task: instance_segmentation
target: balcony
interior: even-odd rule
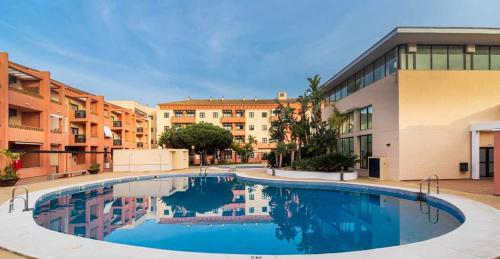
[[[236,129],[236,128],[231,131],[231,132],[233,136],[244,136],[245,134],[245,130],[243,129]]]
[[[36,127],[29,126],[23,125],[9,124],[8,127],[9,127],[7,135],[7,139],[11,141],[30,142],[44,143],[44,133],[43,129]]]
[[[144,147],[144,143],[142,142],[137,142],[137,148],[143,148]]]
[[[63,141],[63,134],[62,130],[56,129],[51,129],[50,132],[50,143],[60,144],[64,144]]]
[[[139,134],[143,134],[144,132],[144,128],[140,127],[139,126],[136,130],[136,133]]]
[[[196,123],[196,118],[194,117],[172,117],[171,119],[171,123],[180,123],[184,124],[191,123]]]
[[[122,144],[122,140],[120,139],[113,139],[113,146],[121,146]]]
[[[245,121],[245,117],[240,117],[237,116],[233,117],[222,117],[221,119],[221,123],[244,123]]]
[[[75,110],[74,112],[70,112],[70,118],[69,118],[71,122],[85,122],[86,120],[87,115],[85,110]]]
[[[44,108],[44,104],[42,96],[33,93],[29,91],[16,88],[10,86],[9,91],[9,104],[34,110],[42,111]]]
[[[113,128],[121,128],[122,126],[122,121],[113,121]]]
[[[86,137],[85,135],[77,134],[79,135],[74,135],[74,142],[78,144],[86,143]]]

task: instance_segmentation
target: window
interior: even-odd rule
[[[249,209],[249,213],[254,213],[255,210],[254,207],[250,207]]]
[[[381,79],[385,76],[385,59],[386,58],[382,57],[375,61],[374,66],[374,81],[377,81]]]
[[[267,112],[262,112],[262,118],[267,118]]]
[[[249,200],[254,200],[255,196],[254,194],[249,194]]]
[[[473,69],[476,70],[488,70],[489,68],[489,47],[487,46],[476,46],[476,49],[474,54],[473,55],[473,61],[472,59],[473,65]]]
[[[164,118],[169,118],[169,112],[164,112]]]
[[[397,68],[397,57],[396,59],[397,53],[397,49],[395,48],[387,53],[386,56],[386,60],[385,67],[386,75],[389,75],[395,72]]]
[[[341,131],[342,134],[351,133],[353,132],[354,124],[354,113],[350,112],[352,113],[346,114],[347,119],[346,120],[342,126]]]
[[[267,138],[262,138],[262,143],[267,143]]]
[[[252,131],[254,130],[254,125],[249,125],[249,130]]]
[[[163,214],[164,215],[169,215],[170,213],[169,209],[164,209]]]
[[[362,88],[363,88],[363,72],[362,70],[357,73],[356,72],[355,79],[355,89],[358,90]]]
[[[73,135],[78,135],[79,131],[79,129],[75,127],[71,127],[71,131]]]
[[[255,153],[253,152],[251,152],[249,156],[251,158],[255,158]]]
[[[195,112],[194,110],[188,110],[186,113],[187,117],[194,118],[196,113]]]
[[[364,130],[371,129],[372,127],[372,106],[370,106],[360,109],[360,130]]]
[[[224,123],[223,126],[224,129],[228,130],[232,130],[232,124],[230,123]]]
[[[344,138],[340,139],[339,146],[340,152],[344,155],[350,155],[354,153],[354,137],[350,137],[348,138]]]
[[[254,112],[249,112],[249,118],[254,118]]]
[[[420,45],[417,47],[416,60],[416,69],[419,70],[430,70],[431,68],[431,47],[427,45]]]
[[[218,118],[219,117],[218,112],[213,112],[213,118]]]
[[[373,64],[371,64],[366,67],[365,66],[364,73],[364,86],[366,86],[372,83],[373,81]]]
[[[74,104],[70,104],[72,110],[76,111],[80,109],[79,108],[78,105]]]
[[[355,84],[355,76],[352,76],[348,79],[347,84],[347,95],[349,95],[355,92],[356,91]]]
[[[168,131],[170,127],[168,126],[164,126],[164,131]]]
[[[200,118],[205,118],[205,112],[200,112],[199,115]]]
[[[184,115],[183,111],[179,110],[175,110],[177,111],[174,111],[174,116],[177,117],[184,117]]]
[[[449,68],[451,70],[463,70],[464,68],[464,47],[462,46],[449,46],[448,50]]]
[[[9,76],[9,85],[12,84],[17,84],[17,77],[10,75]]]
[[[235,114],[237,118],[238,117],[244,117],[245,115],[245,111],[243,110],[236,110]]]
[[[235,125],[235,129],[238,130],[244,130],[244,124],[240,123],[236,123]]]
[[[261,208],[261,211],[265,213],[266,211],[267,213],[267,208],[268,210],[267,206],[265,206]]]
[[[267,125],[262,125],[261,127],[262,131],[267,131]]]
[[[496,46],[497,47],[491,47],[490,51],[491,69],[494,70],[500,70],[500,47]]]
[[[15,109],[9,108],[9,115],[7,116],[12,117],[17,117],[17,110]]]
[[[371,134],[369,135],[364,135],[359,137],[360,145],[360,165],[361,169],[367,169],[368,167],[368,157],[372,156],[372,136]]]
[[[223,110],[222,113],[223,113],[223,117],[232,117],[232,111],[230,110]]]
[[[406,45],[400,45],[399,48],[399,65],[400,69],[406,70],[408,68],[407,64],[407,60]]]
[[[155,132],[154,131],[154,128],[151,128],[151,133]]]
[[[446,70],[449,68],[448,67],[447,46],[432,46],[432,69],[435,70]]]

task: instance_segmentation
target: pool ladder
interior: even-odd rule
[[[16,199],[23,199],[24,201],[24,207],[23,212],[31,210],[28,205],[28,195],[29,191],[26,187],[22,186],[18,186],[13,189],[11,194],[11,198],[9,202],[9,213],[10,213],[14,210],[15,200]],[[25,197],[16,197],[15,194],[17,189],[20,189],[18,188],[24,189],[25,193]]]
[[[207,167],[200,166],[199,177],[203,177],[201,176],[207,177]]]
[[[427,194],[430,194],[431,188],[429,187],[434,176],[436,180],[436,193],[439,194],[439,178],[437,174],[432,174],[434,175],[431,175],[419,182],[419,197],[424,197],[424,193],[422,191],[422,185],[425,183],[427,183]]]

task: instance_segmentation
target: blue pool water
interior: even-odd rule
[[[35,222],[44,227],[68,234],[122,244],[170,250],[215,253],[248,254],[311,254],[344,252],[400,245],[425,240],[450,232],[461,224],[456,212],[443,204],[428,205],[428,203],[369,192],[339,190],[333,187],[302,187],[257,184],[239,181],[231,176],[203,177],[177,177],[112,184],[83,190],[73,190],[39,200],[34,212]]]

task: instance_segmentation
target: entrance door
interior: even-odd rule
[[[494,148],[492,147],[481,147],[480,150],[480,177],[492,177],[494,172]]]

